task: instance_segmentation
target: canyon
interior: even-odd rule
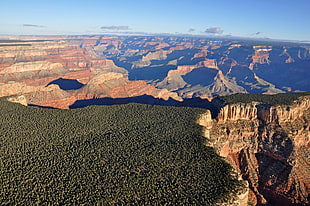
[[[2,36],[0,42],[0,97],[7,97],[11,101],[23,104],[51,108],[68,109],[77,102],[83,100],[113,99],[148,98],[160,99],[163,101],[186,102],[188,98],[193,99],[197,98],[205,100],[205,104],[200,106],[208,110],[199,118],[198,123],[203,126],[207,144],[212,147],[232,165],[235,170],[246,183],[248,189],[243,195],[243,202],[235,205],[305,205],[309,204],[310,184],[310,98],[306,94],[292,103],[273,105],[257,101],[246,103],[241,102],[229,104],[217,97],[236,93],[275,94],[280,93],[310,91],[309,77],[310,73],[310,46],[306,44],[284,42],[272,42],[182,37],[148,36],[107,36],[95,35],[93,36]]]
[[[54,100],[53,107],[60,108],[69,108],[72,103],[81,99],[102,98],[106,97],[119,98],[147,95],[168,100],[169,98],[181,101],[185,98],[192,98],[197,97],[210,100],[217,96],[238,93],[253,93],[272,94],[288,92],[310,91],[309,77],[310,53],[310,46],[306,44],[285,42],[274,42],[180,37],[151,36],[147,37],[131,36],[108,36],[95,35],[91,36],[2,36],[0,46],[0,96],[24,94],[30,105],[49,106],[49,101]],[[72,89],[65,89],[60,85],[60,89],[56,87],[44,88],[55,82],[61,84],[62,81],[75,80],[84,87]],[[103,78],[122,74],[118,77],[107,81]],[[109,75],[99,74],[109,71]],[[61,101],[57,106],[55,100]]]
[[[207,144],[211,146],[233,166],[238,174],[247,182],[249,189],[247,193],[248,202],[254,205],[305,205],[309,204],[310,184],[310,160],[309,156],[310,152],[310,95],[303,96],[289,105],[282,105],[272,106],[259,102],[245,103],[225,104],[217,99],[213,100],[214,104],[218,106],[219,112],[216,118],[212,118],[209,110],[199,118],[198,123],[204,127],[204,136],[208,139]]]
[[[123,68],[116,66],[112,60],[100,58],[85,49],[72,44],[76,41],[28,41],[23,44],[20,42],[0,45],[0,96],[24,95],[28,104],[56,108],[67,109],[76,101],[83,99],[87,99],[109,97],[115,98],[147,95],[151,95],[157,98],[183,100],[177,94],[166,89],[158,89],[141,80],[135,81],[128,80],[128,72]],[[73,80],[84,86],[83,88],[72,90],[63,89],[58,85],[50,84],[57,80]]]

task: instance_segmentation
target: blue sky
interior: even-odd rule
[[[310,0],[193,0],[76,0],[1,0],[0,15],[0,34],[16,34],[20,35],[37,34],[98,34],[111,32],[172,33],[170,34],[183,33],[187,33],[199,35],[213,35],[218,36],[225,35],[292,40],[310,40]]]

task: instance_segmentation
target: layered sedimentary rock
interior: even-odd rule
[[[194,65],[185,65],[177,66],[177,70],[170,70],[168,73],[166,78],[162,81],[157,84],[157,87],[161,88],[165,88],[171,91],[172,91],[176,90],[180,88],[184,88],[186,85],[190,85],[183,79],[182,75],[183,76],[198,68],[207,68],[218,69],[215,59],[206,59],[202,61],[200,61]]]
[[[110,72],[101,72],[92,79],[81,89],[77,93],[78,99],[105,98],[103,97],[122,98],[131,97],[145,95],[149,95],[153,96],[157,98],[161,98],[166,100],[170,98],[170,97],[179,101],[183,100],[176,93],[170,92],[167,90],[156,89],[154,86],[146,84],[144,81],[129,81],[126,75],[120,73]]]
[[[199,38],[171,37],[125,37],[93,35],[93,36],[48,36],[42,37],[28,36],[6,37],[13,39],[32,40],[25,42],[18,42],[18,46],[0,46],[0,70],[19,62],[36,61],[46,61],[62,64],[64,68],[71,70],[89,69],[91,67],[97,68],[94,64],[94,60],[99,62],[106,59],[112,60],[120,67],[125,68],[132,80],[143,80],[157,87],[175,91],[183,97],[210,97],[240,92],[273,94],[284,92],[309,91],[309,83],[305,77],[309,76],[310,47],[306,44],[252,42],[232,40],[219,40]],[[201,79],[204,75],[209,83],[201,82],[191,82],[174,72],[169,73],[181,66],[194,67],[199,68],[206,68],[219,70],[222,72],[212,81],[208,80],[209,74],[202,70],[194,70],[195,75],[201,74]],[[54,41],[42,41],[44,38]],[[34,41],[35,37],[41,41]],[[141,71],[145,75],[140,75]]]
[[[149,95],[166,100],[170,98],[181,101],[183,97],[202,97],[211,99],[215,96],[236,93],[277,93],[309,90],[309,73],[310,49],[309,45],[279,45],[275,46],[231,41],[173,37],[127,37],[105,36],[53,36],[47,37],[24,36],[11,38],[27,40],[26,42],[0,43],[0,96],[12,96],[9,101],[66,109],[77,100],[108,97],[123,98],[145,95]],[[309,152],[310,143],[309,136],[309,97],[304,97],[292,105],[272,106],[254,102],[247,104],[241,103],[223,106],[215,120],[209,112],[201,117],[200,123],[205,126],[205,136],[210,139],[209,144],[215,147],[221,155],[225,157],[248,183],[249,190],[240,195],[248,197],[242,199],[260,205],[266,202],[275,205],[309,204]],[[49,83],[59,79],[76,80],[83,88],[67,91],[63,90],[57,85]],[[132,76],[132,82],[127,76]]]
[[[253,63],[266,64],[270,63],[269,56],[269,52],[272,51],[272,47],[270,46],[253,46],[254,52],[255,52],[253,56],[252,57]]]
[[[27,103],[33,105],[38,105],[38,106],[55,108],[64,109],[69,109],[70,104],[71,105],[77,100],[75,96],[70,92],[65,91],[59,88],[59,86],[53,84],[34,92],[28,93],[24,95],[27,100]]]
[[[182,77],[184,75],[192,71],[193,69],[198,68],[197,65],[186,65],[182,66],[178,66],[176,70],[170,70],[167,75],[167,76],[164,80],[157,84],[157,87],[162,88],[166,88],[171,91],[176,90],[179,88],[183,88],[187,84]]]
[[[12,81],[11,82],[5,83],[0,83],[0,95],[1,97],[6,96],[16,95],[20,95],[33,92],[38,90],[41,88],[36,86],[31,86],[23,83]]]
[[[38,78],[42,78],[52,76],[58,76],[66,72],[66,71],[60,63],[54,63],[46,61],[37,61],[33,62],[22,62],[16,63],[0,71],[0,77],[2,81],[2,82],[15,81],[20,81],[28,79],[32,80]]]
[[[165,60],[167,58],[167,54],[173,53],[171,52],[174,50],[157,50],[159,51],[151,52],[150,52],[144,55],[141,60],[134,62],[133,67],[133,68],[146,67],[151,65],[151,61],[154,60]]]
[[[277,44],[257,42],[228,41],[218,40],[170,37],[128,37],[123,39],[119,38],[120,42],[117,48],[111,44],[110,46],[105,45],[105,49],[101,50],[106,57],[116,60],[118,65],[123,65],[128,71],[132,79],[141,80],[145,80],[160,88],[165,88],[169,90],[178,92],[182,97],[189,97],[196,96],[209,98],[213,96],[231,94],[240,92],[251,93],[260,93],[271,94],[296,91],[309,91],[309,85],[304,77],[309,75],[308,68],[310,57],[310,52],[309,45],[291,44],[281,43]],[[213,82],[208,81],[209,76],[203,69],[194,71],[195,74],[201,73],[201,78],[206,77],[206,82],[190,82],[177,72],[181,66],[193,67],[197,66],[198,62],[204,63],[195,68],[202,68],[217,69],[221,71],[218,76],[218,78],[214,78]],[[160,41],[165,47],[156,47]],[[138,71],[143,71],[144,76],[140,75]],[[284,79],[292,79],[292,81],[284,81]],[[175,64],[175,68],[170,66]],[[152,75],[155,73],[161,75]],[[221,80],[225,80],[224,84]]]
[[[219,154],[227,159],[227,160],[249,184],[249,201],[256,205],[261,205],[267,203],[274,205],[305,205],[309,204],[310,184],[310,160],[309,156],[310,152],[310,96],[305,96],[296,101],[291,105],[270,106],[255,102],[247,104],[243,103],[228,105],[222,107],[216,119],[211,119],[210,113],[208,112],[200,118],[199,123],[205,127],[204,134],[209,139],[208,144],[216,148]]]
[[[90,47],[100,42],[97,38],[60,41],[35,41],[19,42],[8,44],[0,44],[0,96],[23,95],[28,104],[66,109],[77,100],[94,98],[109,97],[129,97],[147,94],[156,97],[166,99],[172,98],[182,100],[176,93],[172,93],[165,89],[158,89],[153,86],[147,84],[143,81],[128,81],[128,71],[114,64],[113,60],[107,59],[93,51]],[[86,87],[73,91],[66,91],[57,86],[49,83],[63,79],[75,80],[80,84]],[[112,39],[108,43],[115,43]],[[103,42],[109,40],[101,40]],[[83,47],[89,48],[88,50]]]

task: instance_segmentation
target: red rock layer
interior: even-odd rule
[[[83,46],[92,45],[96,42],[92,39],[90,40],[69,40],[70,47],[65,41],[29,42],[29,46],[12,46],[0,47],[0,84],[0,96],[20,95],[24,94],[28,104],[33,104],[42,106],[68,109],[70,105],[74,103],[77,99],[99,97],[104,96],[125,97],[149,93],[157,89],[141,81],[131,82],[126,78],[127,74],[126,70],[116,66],[112,60],[100,59],[94,59],[86,49],[78,47],[73,44],[83,44]],[[87,91],[87,89],[83,89],[72,92],[65,91],[54,85],[46,86],[51,82],[59,78],[70,79],[74,79],[87,86],[85,88],[97,88],[97,91]],[[107,84],[105,89],[100,87],[103,86],[97,83],[98,79],[97,74],[101,74],[103,71],[110,72],[105,78],[110,75],[120,75],[123,81],[111,81]],[[119,73],[113,73],[114,71]]]
[[[239,104],[227,105],[222,108],[216,120],[212,120],[209,112],[200,120],[200,124],[205,126],[205,136],[210,139],[210,145],[214,146],[218,150],[219,154],[227,159],[249,184],[250,189],[249,198],[252,203],[256,205],[261,205],[267,202],[273,205],[305,205],[309,204],[310,184],[310,161],[309,157],[310,151],[310,96],[306,96],[301,98],[292,105],[287,105],[272,107],[264,106],[258,103],[246,104],[241,103]]]

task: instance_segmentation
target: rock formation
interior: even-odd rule
[[[131,97],[145,95],[149,95],[167,100],[171,97],[172,98],[179,101],[183,100],[176,93],[170,92],[167,90],[156,89],[154,86],[146,84],[144,81],[129,81],[127,77],[124,74],[112,72],[104,72],[106,71],[100,73],[93,78],[82,88],[77,93],[78,99],[105,98],[103,97],[122,98]]]
[[[308,81],[304,78],[310,75],[308,68],[310,57],[310,49],[309,45],[279,43],[277,44],[257,42],[233,41],[170,37],[165,38],[159,37],[130,37],[122,39],[120,37],[117,49],[109,40],[105,42],[104,49],[100,50],[106,57],[115,60],[117,65],[121,65],[128,70],[129,76],[136,80],[144,80],[154,85],[159,88],[165,88],[171,91],[176,91],[181,97],[211,97],[241,92],[250,93],[260,93],[271,94],[296,91],[308,91],[310,87]],[[189,73],[201,74],[201,79],[206,75],[206,82],[209,82],[209,75],[202,69],[197,71],[197,68],[206,68],[220,70],[219,75],[209,84],[197,82],[193,83],[188,81],[184,78],[187,74],[179,73],[181,67],[187,67],[192,69]],[[136,75],[139,71],[143,71],[144,75]],[[160,44],[164,44],[165,47],[156,47]],[[284,79],[292,79],[292,81],[284,81]],[[295,68],[298,68],[298,72],[295,72]],[[103,48],[99,45],[95,46]]]
[[[200,97],[212,99],[216,96],[237,93],[264,93],[269,94],[310,90],[309,79],[310,45],[270,43],[222,40],[200,38],[166,37],[131,37],[97,36],[13,36],[4,38],[26,40],[8,43],[0,43],[0,96],[16,96],[8,98],[10,101],[49,107],[67,109],[77,100],[108,97],[115,98],[123,98],[146,95],[167,100],[171,98],[182,102],[182,97]],[[213,113],[207,112],[198,120],[205,128],[204,132],[209,144],[217,149],[219,153],[231,163],[244,180],[248,181],[248,190],[240,196],[248,196],[242,200],[261,205],[267,202],[274,205],[309,205],[310,166],[309,159],[310,150],[309,125],[310,120],[309,97],[303,97],[291,105],[271,106],[257,102],[226,105],[214,104],[218,106],[219,112],[216,118],[212,119]],[[75,80],[83,86],[74,90],[64,90],[58,85],[51,83],[61,79]]]
[[[224,157],[248,183],[250,189],[249,196],[249,202],[255,205],[261,205],[267,203],[274,205],[305,205],[309,204],[310,184],[310,160],[309,156],[310,152],[310,96],[306,96],[300,98],[291,105],[285,105],[273,106],[262,104],[258,102],[247,103],[241,103],[223,106],[220,110],[216,119],[212,119],[209,111],[199,119],[199,123],[204,126],[204,133],[210,146],[215,147],[220,155]]]
[[[44,107],[58,108],[61,109],[69,109],[70,104],[71,105],[77,100],[75,96],[70,92],[65,91],[59,88],[59,86],[53,84],[46,87],[44,87],[37,91],[26,94],[25,95],[28,104],[32,105],[36,105]]]
[[[21,105],[28,106],[26,98],[24,95],[20,95],[22,96],[15,96],[7,98],[8,101],[21,104]]]
[[[13,36],[4,38],[27,40],[23,42],[19,42],[15,44],[0,43],[0,71],[10,66],[24,62],[44,61],[54,63],[59,63],[68,71],[92,70],[92,74],[104,71],[127,73],[131,80],[141,80],[162,89],[177,92],[180,97],[196,97],[211,98],[215,96],[237,93],[260,93],[271,94],[287,92],[309,91],[310,87],[307,77],[309,76],[310,48],[307,44],[266,42],[239,40],[221,40],[198,38],[174,37],[150,37],[136,36],[124,37],[95,35],[93,36]],[[201,81],[192,82],[188,77],[200,76]],[[181,73],[181,67],[192,68],[188,73]],[[219,71],[214,79],[212,69]]]
[[[22,44],[18,43],[2,46],[0,44],[0,96],[23,95],[29,105],[35,105],[66,109],[77,100],[85,99],[107,97],[122,98],[137,96],[147,94],[158,98],[169,99],[170,97],[179,100],[183,100],[176,93],[170,92],[166,89],[158,89],[151,85],[146,84],[144,81],[128,81],[128,71],[114,64],[113,60],[107,59],[99,55],[91,49],[88,50],[84,48],[94,46],[99,42],[95,39],[87,39],[85,40],[47,41],[29,41]],[[50,83],[58,79],[68,79],[75,80],[86,87],[73,91],[66,91],[57,86]]]

